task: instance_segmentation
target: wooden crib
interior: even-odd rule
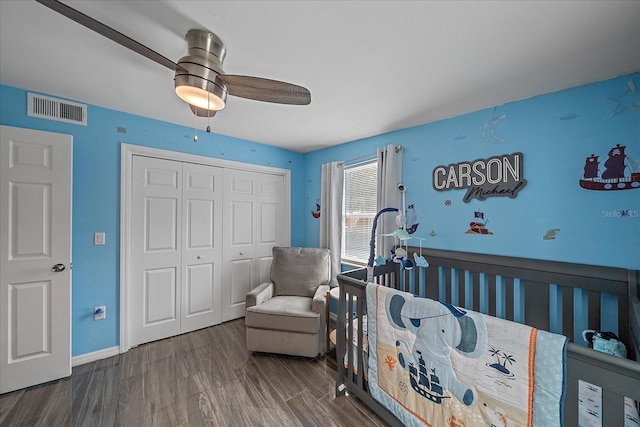
[[[640,402],[640,363],[632,359],[640,360],[640,272],[636,270],[430,249],[423,249],[421,253],[430,266],[401,271],[398,264],[392,262],[374,268],[373,282],[382,285],[563,335],[570,340],[567,353],[567,383],[564,413],[564,426],[577,426],[579,417],[578,392],[580,380],[602,388],[602,426],[624,426],[624,396]],[[336,331],[338,368],[336,395],[351,393],[360,399],[391,425],[401,425],[399,421],[367,392],[366,369],[356,369],[366,366],[367,353],[363,328],[358,326],[366,323],[366,286],[367,272],[364,268],[346,272],[338,276],[340,291]],[[627,346],[628,360],[589,349],[581,336],[584,329],[592,329],[615,332]],[[408,253],[420,252],[418,248],[409,247]]]

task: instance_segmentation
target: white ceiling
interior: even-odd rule
[[[175,61],[186,54],[185,33],[192,28],[207,29],[217,34],[227,45],[226,72],[276,79],[306,86],[312,93],[310,106],[279,105],[229,97],[226,108],[210,120],[213,132],[302,152],[313,150],[580,85],[640,71],[640,1],[196,1],[93,1],[63,1],[72,7],[104,23]],[[32,1],[0,1],[0,83],[41,92],[191,127],[197,122],[189,109],[173,92],[173,72]],[[206,118],[198,121],[199,128],[206,128]]]

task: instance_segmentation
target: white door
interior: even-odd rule
[[[221,323],[222,235],[222,170],[216,167],[138,156],[133,158],[132,211],[132,253],[129,313],[131,332],[131,346]]]
[[[223,173],[221,168],[195,164],[183,163],[183,187],[182,266],[181,333],[221,323],[222,251],[222,185]]]
[[[181,263],[182,253],[182,164],[178,162],[137,156],[133,160],[132,211],[131,227],[132,231],[132,253],[129,309],[130,333],[130,344],[135,345],[180,334],[180,296],[182,269]]]
[[[245,316],[245,298],[247,293],[261,283],[269,280],[273,246],[285,246],[289,244],[285,227],[286,223],[284,177],[281,175],[225,169],[225,191],[224,244],[225,250],[223,258],[225,263],[223,295],[223,322]]]
[[[71,248],[72,136],[4,126],[0,126],[0,326],[0,394],[67,376],[71,373]]]
[[[285,228],[289,226],[286,220],[284,197],[284,179],[283,175],[256,174],[256,198],[257,202],[256,229],[256,244],[257,280],[253,287],[270,280],[270,271],[272,259],[272,247],[277,246],[289,246],[290,241],[286,236],[290,235]]]

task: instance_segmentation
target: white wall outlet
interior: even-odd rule
[[[105,245],[105,233],[103,232],[98,232],[94,233],[94,245]]]
[[[94,315],[94,320],[101,320],[106,318],[106,306],[102,305],[103,306],[95,306],[93,311]]]

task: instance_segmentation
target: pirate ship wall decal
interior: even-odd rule
[[[486,228],[486,224],[488,224],[489,220],[485,218],[484,213],[480,211],[474,211],[474,220],[469,223],[469,229],[464,234],[468,234],[492,235],[492,232]]]
[[[640,170],[639,163],[632,158],[626,155],[625,150],[628,147],[618,144],[611,148],[607,154],[608,158],[604,163],[604,170],[600,176],[600,166],[599,156],[592,154],[586,158],[584,170],[583,178],[579,180],[580,187],[589,190],[603,191],[616,190],[627,190],[640,188]]]

